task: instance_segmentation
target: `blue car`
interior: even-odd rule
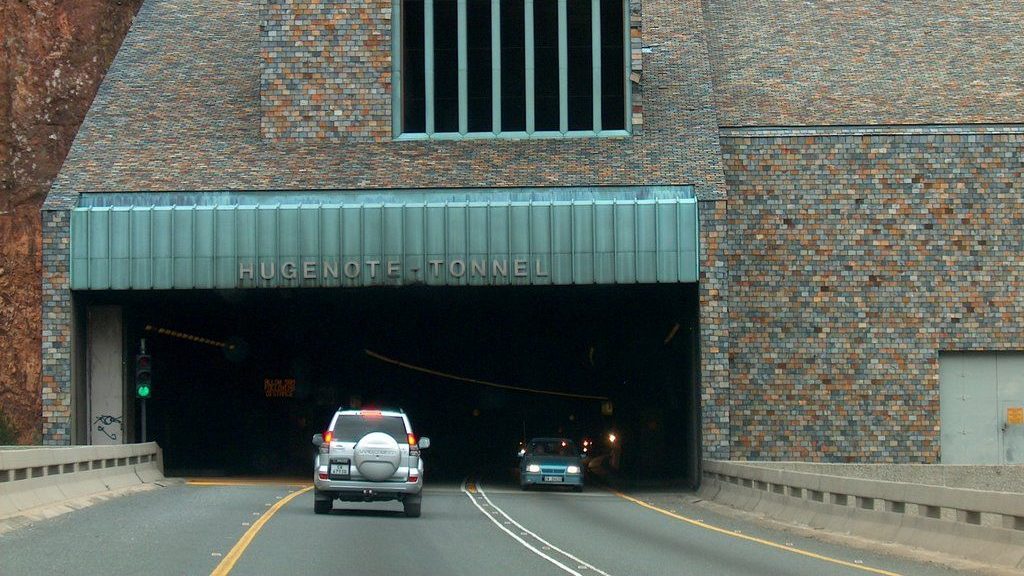
[[[533,438],[525,445],[521,453],[520,470],[520,486],[524,491],[532,486],[569,486],[577,492],[582,491],[584,483],[582,459],[574,441],[564,438]]]

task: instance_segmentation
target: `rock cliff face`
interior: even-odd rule
[[[104,76],[142,0],[5,0],[0,3],[0,407],[19,432],[21,443],[37,442],[40,426],[40,247],[41,241],[39,209]]]

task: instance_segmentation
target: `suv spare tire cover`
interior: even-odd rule
[[[392,436],[382,432],[373,432],[362,437],[354,447],[354,463],[360,474],[368,480],[381,481],[391,478],[398,469],[401,455],[398,443]]]

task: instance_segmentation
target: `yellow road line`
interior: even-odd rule
[[[617,491],[611,490],[618,496],[626,500],[683,522],[718,533],[753,542],[773,548],[851,568],[885,576],[900,576],[900,574],[888,571],[825,556],[793,547],[779,544],[766,540],[710,525],[702,521],[689,518],[655,506]]]
[[[292,493],[279,501],[265,512],[245,533],[241,538],[223,558],[216,568],[211,572],[211,576],[225,576],[230,573],[236,563],[257,534],[275,513],[293,499],[311,490],[313,486],[309,486]]]
[[[194,486],[292,486],[299,486],[304,487],[313,485],[309,481],[271,480],[216,480],[186,479],[186,484]]]

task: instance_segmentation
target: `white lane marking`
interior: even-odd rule
[[[599,498],[612,499],[617,498],[612,494],[591,490],[591,491],[579,493],[563,491],[547,491],[543,492],[545,497],[585,498]],[[511,495],[529,497],[534,495],[517,488],[512,489],[502,488],[492,488],[489,493],[494,494]]]
[[[493,508],[524,533],[545,545],[545,549],[552,549],[593,571],[604,576],[610,576],[609,574],[599,569],[579,558],[557,547],[526,528],[513,519],[500,508],[491,501],[479,483],[477,483],[477,491],[487,502]]]
[[[531,551],[552,563],[564,571],[575,576],[583,576],[583,574],[574,570],[550,556],[539,550],[530,544],[501,524],[481,506],[469,491],[465,489],[465,484],[463,482],[464,492],[471,501],[481,512],[486,517],[500,529],[517,541],[526,548]]]

